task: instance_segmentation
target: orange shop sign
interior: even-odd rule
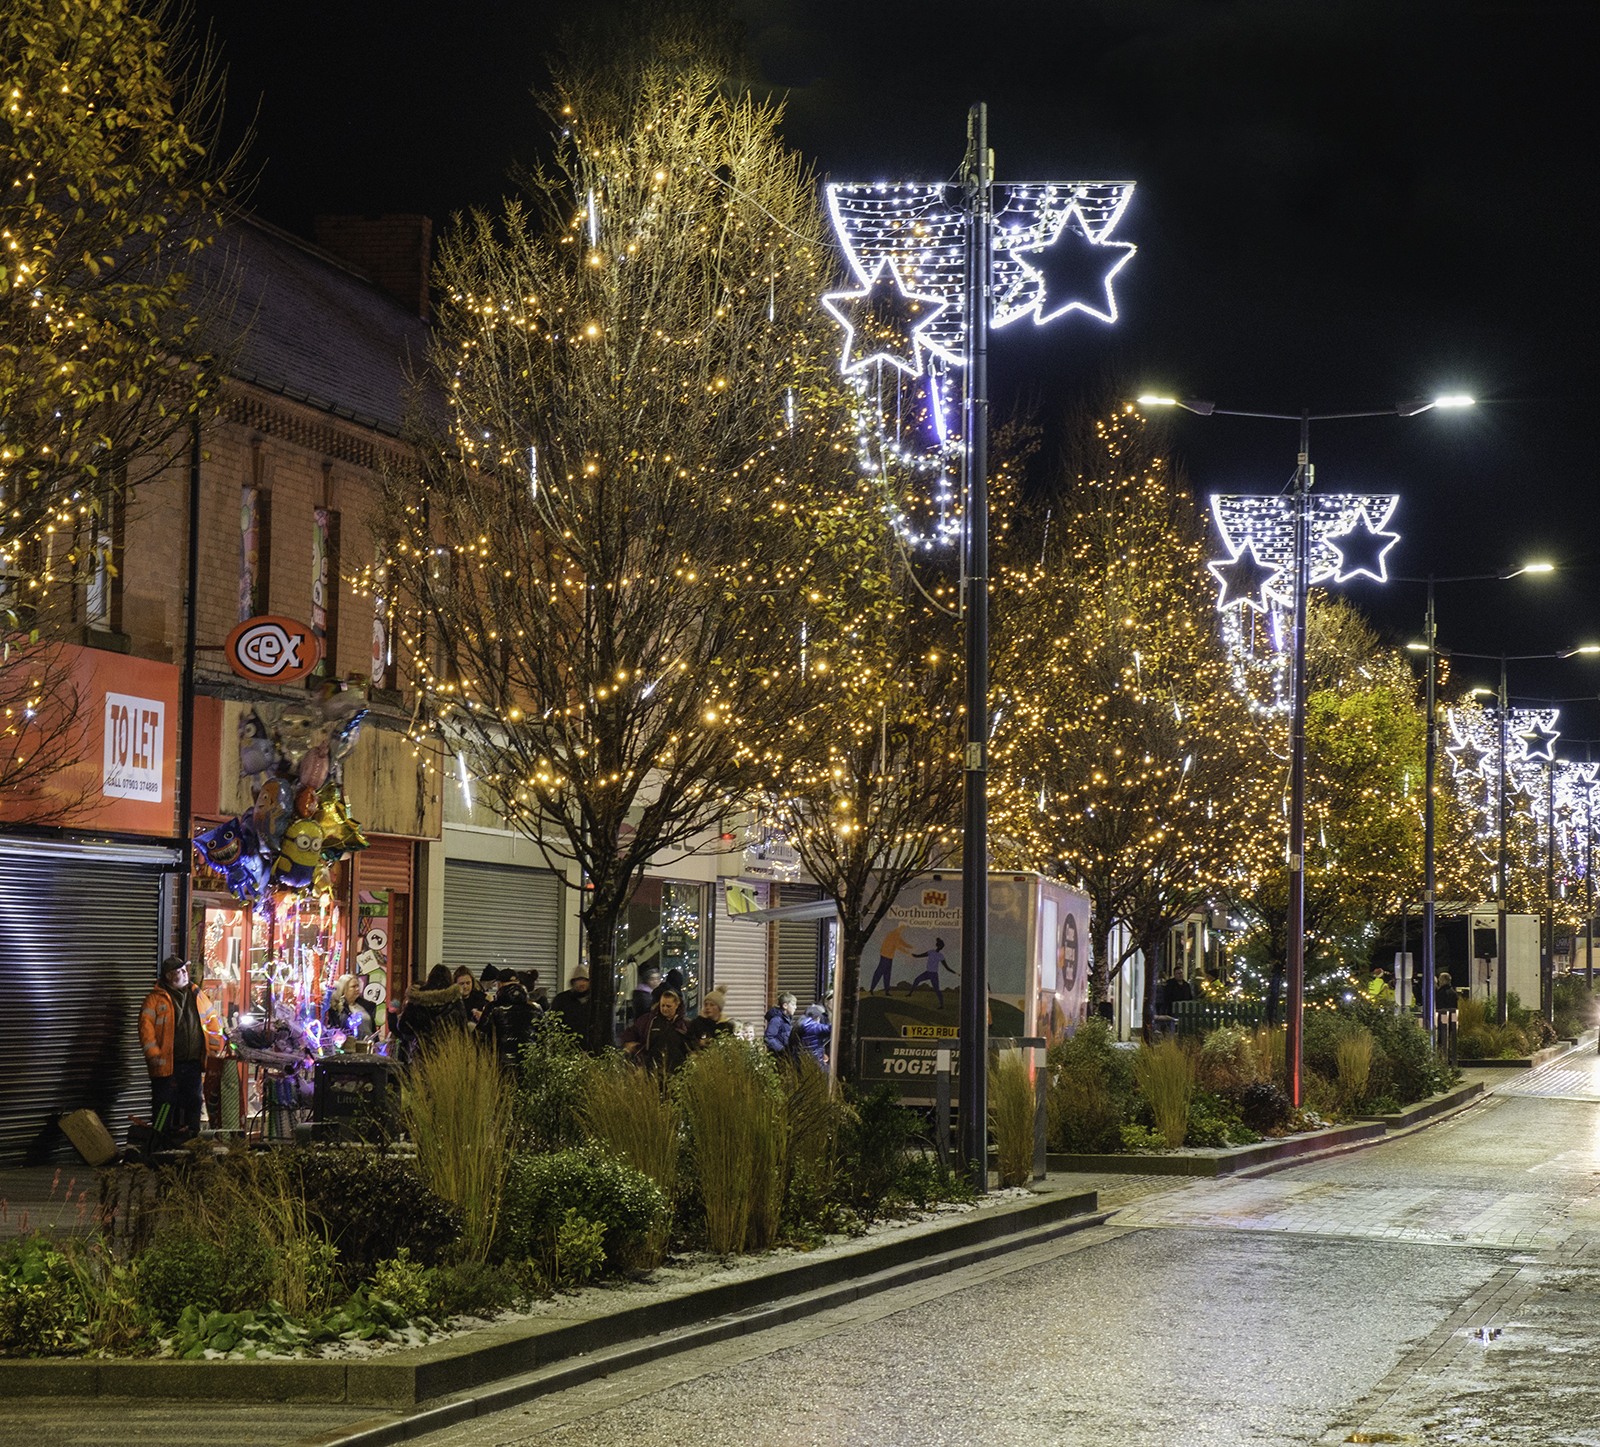
[[[173,837],[175,830],[177,733],[181,671],[176,666],[58,642],[12,649],[9,667],[25,667],[38,681],[39,714],[33,727],[0,740],[0,746],[11,758],[35,756],[42,767],[20,770],[22,782],[0,795],[0,821]]]
[[[302,679],[312,672],[321,658],[321,643],[309,625],[278,615],[258,615],[240,623],[229,633],[223,651],[234,673],[255,682],[287,683]]]

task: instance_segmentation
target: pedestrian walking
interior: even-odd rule
[[[771,1055],[780,1056],[789,1051],[793,1029],[793,1021],[797,1005],[797,997],[791,993],[786,992],[779,995],[777,1004],[767,1011],[764,1043]]]
[[[684,1018],[682,988],[673,982],[660,985],[651,1008],[631,1022],[623,1036],[622,1049],[642,1068],[670,1075],[682,1066],[689,1053],[687,1022]]]
[[[189,1138],[200,1131],[206,1056],[220,1053],[222,1046],[220,1017],[208,997],[190,982],[187,963],[174,955],[162,960],[160,980],[143,1002],[139,1020],[139,1034],[151,1083],[156,1134]]]
[[[819,1003],[813,1002],[805,1012],[794,1020],[791,1036],[791,1048],[798,1059],[802,1050],[814,1058],[819,1067],[826,1068],[828,1047],[831,1036],[831,1025],[827,1019],[827,1010]]]
[[[717,987],[706,994],[697,1017],[689,1024],[688,1041],[691,1050],[703,1049],[717,1039],[731,1037],[734,1033],[733,1022],[722,1019],[726,1000],[726,991],[724,987]]]

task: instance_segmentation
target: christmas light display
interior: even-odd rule
[[[1207,564],[1223,587],[1217,606],[1223,611],[1240,602],[1264,613],[1272,603],[1292,608],[1294,580],[1294,499],[1288,495],[1213,495],[1210,502],[1214,521],[1228,554]],[[1308,499],[1310,529],[1308,585],[1346,582],[1359,575],[1386,582],[1385,556],[1400,536],[1385,529],[1399,504],[1398,494],[1312,494]]]
[[[831,293],[822,297],[823,305],[845,329],[846,337],[841,366],[846,375],[859,372],[875,362],[886,362],[913,377],[923,373],[923,349],[934,350],[927,334],[950,305],[933,295],[909,291],[893,256],[880,259],[877,269],[861,290]]]

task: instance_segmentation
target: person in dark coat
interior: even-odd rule
[[[717,1039],[731,1037],[734,1033],[733,1022],[722,1019],[726,998],[726,988],[719,987],[708,992],[703,1001],[698,1015],[689,1025],[688,1042],[692,1050],[703,1049]]]
[[[657,993],[655,1002],[649,1010],[631,1023],[622,1037],[622,1048],[637,1064],[646,1069],[671,1074],[683,1065],[689,1053],[688,1026],[684,1018],[681,988],[672,984],[663,984]]]
[[[641,1017],[651,1009],[657,998],[662,981],[661,972],[653,967],[640,973],[638,985],[631,994],[629,1008],[629,1017],[630,1021]]]
[[[488,1007],[489,1002],[487,996],[468,967],[460,966],[454,971],[454,981],[459,989],[470,1021],[476,1022]]]
[[[494,1002],[481,1016],[476,1025],[477,1035],[491,1044],[505,1067],[515,1071],[520,1062],[521,1051],[532,1037],[537,1012],[533,1008],[521,983],[514,979],[499,982]]]
[[[827,1050],[831,1035],[831,1026],[827,1019],[827,1012],[820,1003],[812,1003],[803,1014],[794,1019],[790,1043],[797,1056],[801,1049],[809,1053],[820,1067],[827,1068]]]
[[[764,1043],[769,1052],[778,1057],[789,1051],[798,997],[786,992],[779,995],[777,1004],[767,1011]]]
[[[574,968],[567,989],[557,994],[550,1007],[550,1017],[586,1043],[592,1015],[593,1000],[590,992],[590,977],[586,966],[580,964]]]
[[[452,1028],[465,1030],[471,1027],[462,993],[444,965],[436,965],[430,972],[423,988],[412,987],[399,1021],[398,1032],[408,1059],[414,1059],[421,1048],[431,1039]]]

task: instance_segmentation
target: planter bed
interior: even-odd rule
[[[1206,1177],[1224,1176],[1265,1164],[1381,1137],[1388,1132],[1382,1124],[1360,1122],[1238,1147],[1214,1149],[1185,1149],[1164,1153],[1134,1153],[1099,1155],[1049,1155],[1047,1164],[1052,1172],[1105,1172]]]
[[[1457,1108],[1483,1093],[1484,1086],[1480,1081],[1456,1087],[1448,1091],[1413,1104],[1397,1112],[1355,1116],[1357,1121],[1382,1123],[1388,1131],[1397,1131]]]

